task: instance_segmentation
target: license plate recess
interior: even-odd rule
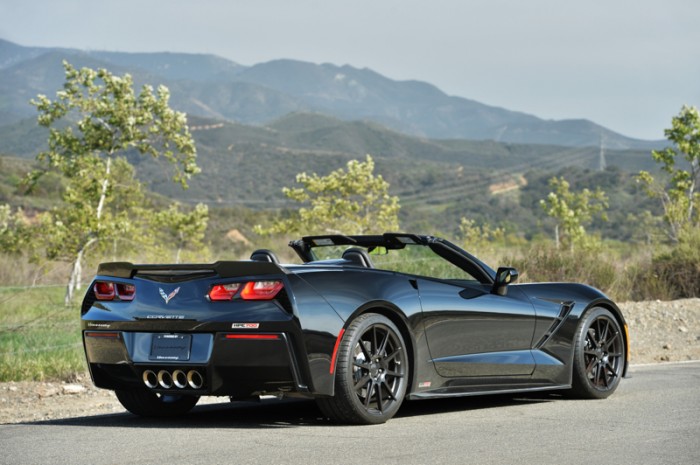
[[[190,357],[192,341],[192,335],[188,334],[154,334],[152,340],[150,355],[148,360],[157,361],[188,361]]]

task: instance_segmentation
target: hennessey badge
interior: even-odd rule
[[[159,292],[161,296],[164,300],[167,305],[171,299],[175,297],[178,293],[180,289],[180,287],[178,287],[168,295],[165,292],[162,288],[159,288]]]

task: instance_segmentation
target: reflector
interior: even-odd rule
[[[226,334],[225,339],[253,340],[278,340],[280,335],[273,334]]]

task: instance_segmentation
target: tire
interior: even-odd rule
[[[356,424],[378,424],[386,422],[395,415],[402,403],[405,395],[409,378],[409,361],[404,341],[398,328],[387,318],[379,314],[369,313],[358,317],[347,327],[338,350],[335,377],[335,396],[317,399],[317,403],[324,414],[336,422]]]
[[[599,399],[606,398],[612,394],[618,386],[623,373],[626,358],[624,335],[616,318],[606,308],[594,307],[584,314],[577,329],[575,339],[572,387],[571,394],[578,398],[591,399]]]
[[[177,395],[164,395],[145,390],[126,390],[114,392],[122,406],[130,412],[136,415],[148,417],[162,417],[183,415],[191,410],[199,400],[199,396]]]

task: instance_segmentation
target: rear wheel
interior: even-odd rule
[[[116,391],[115,394],[122,405],[131,413],[141,416],[158,417],[183,415],[188,412],[195,406],[199,399],[199,396],[157,394],[153,392],[145,390],[126,390],[124,391]]]
[[[625,360],[625,346],[624,337],[619,324],[611,312],[603,308],[592,308],[583,316],[576,333],[573,373],[572,393],[581,398],[598,399],[605,398],[612,394],[618,386],[623,372]]]
[[[395,415],[404,399],[409,376],[409,368],[407,352],[400,331],[391,321],[382,315],[370,313],[359,316],[349,325],[339,346],[335,378],[335,395],[331,398],[318,399],[317,403],[325,415],[338,422],[360,424],[373,424],[384,423]]]

